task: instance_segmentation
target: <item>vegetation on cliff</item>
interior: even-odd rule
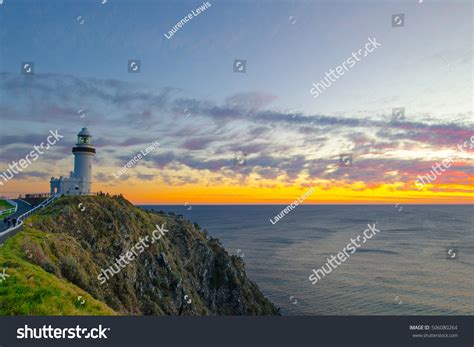
[[[229,255],[216,239],[208,237],[197,225],[177,216],[147,211],[137,208],[121,197],[93,196],[62,197],[50,206],[26,220],[24,230],[6,241],[0,249],[0,271],[5,267],[9,277],[0,284],[0,315],[7,315],[177,315],[259,315],[278,314],[276,307],[261,293],[256,284],[247,278],[242,260],[238,257]],[[135,252],[137,256],[105,281],[98,280],[102,270],[112,266],[119,257],[131,251],[144,237],[151,236],[158,226],[165,226],[167,231],[154,243],[150,243],[139,252]]]

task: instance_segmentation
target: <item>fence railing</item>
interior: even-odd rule
[[[13,206],[14,207],[4,210],[0,211],[0,217],[4,216],[5,215],[9,215],[17,212],[18,206],[18,205],[15,201],[8,199],[4,199],[6,202]]]
[[[39,209],[46,207],[54,201],[57,197],[56,195],[51,195],[50,197],[41,203],[37,206],[21,215],[16,219],[22,221],[24,221],[23,220]]]
[[[27,193],[29,194],[24,194],[24,198],[28,199],[29,198],[47,198],[51,196],[51,194],[49,193]]]
[[[17,218],[16,219],[16,223],[12,226],[3,232],[0,232],[0,238],[1,240],[5,239],[5,235],[6,235],[19,229],[23,226],[23,222],[25,218],[26,218],[35,212],[39,209],[46,207],[52,203],[58,196],[54,195],[51,195],[48,199],[44,201],[40,204],[32,209],[24,213]]]
[[[8,199],[13,199],[29,197],[48,197],[52,194],[44,192],[37,193],[19,192],[7,191],[9,192],[4,191],[0,191],[0,198]]]
[[[11,208],[9,209],[8,209],[0,211],[0,217],[6,216],[12,214],[16,212],[16,209],[15,208]]]
[[[47,198],[56,194],[47,193],[43,192],[37,193],[15,192],[0,192],[0,199],[17,199],[17,198],[21,199],[36,198]],[[87,196],[90,195],[94,196],[99,195],[103,195],[107,194],[106,192],[98,191],[97,192],[83,193],[79,195]]]

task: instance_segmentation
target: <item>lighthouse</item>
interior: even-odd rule
[[[76,146],[71,150],[75,157],[74,162],[74,177],[83,178],[88,187],[89,194],[92,183],[92,160],[96,152],[95,148],[92,146],[91,139],[92,137],[87,128],[83,128],[78,134],[78,141]]]
[[[92,162],[96,151],[92,144],[92,136],[87,128],[82,128],[80,132],[78,133],[76,146],[71,149],[74,156],[74,171],[71,171],[69,177],[62,177],[56,178],[52,177],[50,183],[50,194],[67,195],[87,195],[92,193]]]

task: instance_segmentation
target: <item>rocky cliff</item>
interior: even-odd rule
[[[256,284],[247,278],[242,260],[227,253],[217,240],[208,236],[197,225],[177,216],[147,211],[137,208],[121,197],[85,196],[81,197],[62,197],[49,207],[26,221],[24,230],[8,240],[0,250],[0,265],[10,269],[11,276],[0,287],[0,314],[102,314],[145,315],[277,315],[279,311],[260,291]],[[19,309],[10,301],[21,300],[15,296],[22,291],[29,291],[27,297],[28,305]],[[36,285],[31,285],[30,280],[35,280]]]

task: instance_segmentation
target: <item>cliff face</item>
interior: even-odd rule
[[[28,256],[25,260],[39,266],[45,271],[82,289],[97,301],[105,304],[119,314],[146,315],[268,315],[279,314],[277,309],[246,276],[242,259],[227,254],[216,239],[209,238],[196,224],[172,215],[149,212],[137,208],[121,197],[86,196],[82,197],[63,197],[46,209],[26,221],[26,229],[11,239],[23,238],[20,246]],[[28,235],[47,235],[40,243]]]

